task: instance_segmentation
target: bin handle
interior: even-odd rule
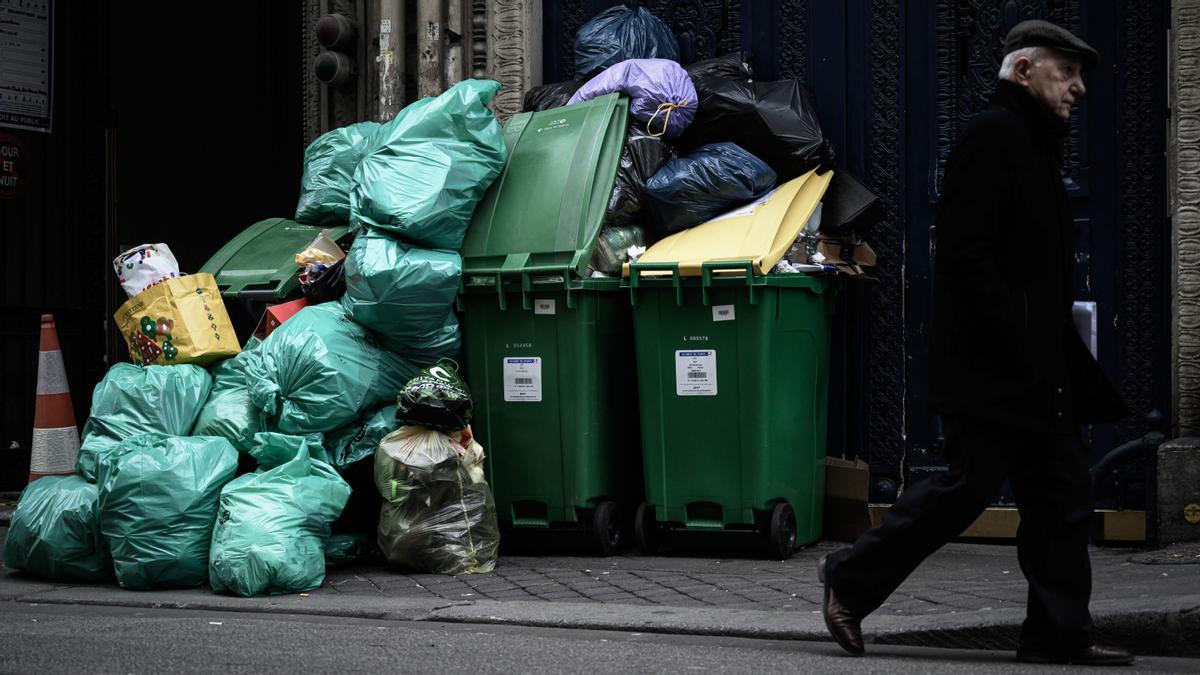
[[[500,273],[495,273],[495,285],[499,302],[499,307],[501,311],[505,311],[508,309],[504,289],[503,279]]]
[[[680,281],[680,273],[677,263],[643,263],[635,262],[630,264],[630,294],[631,305],[638,305],[636,290],[641,286],[641,271],[668,271],[672,273],[672,283],[675,289],[676,303],[678,307],[683,305],[682,285]]]
[[[750,305],[758,305],[754,283],[753,266],[753,261],[747,260],[737,260],[735,261],[718,261],[704,262],[701,267],[702,285],[701,291],[702,301],[706,307],[710,304],[709,290],[713,281],[713,272],[717,270],[742,270],[749,292],[749,299]]]

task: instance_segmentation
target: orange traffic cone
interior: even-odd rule
[[[53,316],[45,313],[41,319],[37,396],[32,440],[29,482],[48,475],[67,475],[74,472],[80,444],[79,434],[77,429],[58,337]]]

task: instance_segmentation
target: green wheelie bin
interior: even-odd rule
[[[616,549],[641,492],[636,401],[630,396],[634,386],[633,347],[629,304],[619,279],[591,279],[584,277],[609,200],[626,131],[628,100],[613,94],[580,104],[511,117],[503,132],[510,153],[504,170],[476,209],[463,246],[463,285],[459,300],[464,337],[465,373],[476,403],[472,427],[487,451],[487,476],[494,493],[500,524],[508,533],[538,536],[559,529],[585,533],[606,556]]]
[[[755,276],[750,261],[704,262],[699,278],[682,278],[677,264],[634,263],[628,281],[633,310],[646,498],[635,514],[635,538],[643,552],[654,553],[664,537],[675,531],[740,531],[764,534],[771,554],[786,559],[797,546],[821,538],[827,422],[828,357],[837,278],[823,275],[773,274]]]
[[[330,228],[301,224],[285,218],[270,218],[254,223],[230,240],[200,268],[199,272],[212,274],[216,280],[239,338],[244,341],[257,324],[265,309],[269,306],[300,297],[299,267],[295,261],[295,255],[300,252],[324,229],[330,229],[331,238],[338,242],[347,236],[349,228],[345,226]]]

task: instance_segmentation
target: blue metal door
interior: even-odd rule
[[[1167,2],[1078,0],[649,0],[641,2],[675,30],[685,63],[742,49],[751,52],[759,79],[800,78],[814,90],[825,133],[839,151],[838,163],[863,178],[882,199],[888,217],[867,235],[880,260],[870,283],[852,285],[837,320],[832,368],[830,454],[863,457],[872,462],[873,500],[890,502],[903,482],[942,464],[936,421],[928,414],[925,373],[930,296],[933,216],[946,157],[960,129],[986,102],[995,84],[1003,35],[1021,19],[1042,17],[1064,25],[1090,41],[1104,56],[1103,65],[1088,76],[1089,93],[1072,120],[1065,175],[1078,227],[1076,246],[1078,299],[1097,303],[1099,359],[1134,408],[1165,410],[1169,395],[1168,298],[1169,225],[1166,215],[1165,143]],[[587,18],[617,2],[610,0],[566,0],[545,3],[545,81],[573,78],[573,35]],[[1145,430],[1139,421],[1087,430],[1096,456]],[[1112,495],[1130,505],[1139,501],[1136,483]]]

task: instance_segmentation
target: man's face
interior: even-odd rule
[[[1017,75],[1018,83],[1022,85],[1053,113],[1065,120],[1069,118],[1072,106],[1085,94],[1086,88],[1082,80],[1082,58],[1052,49],[1045,49],[1042,59],[1036,63],[1028,63],[1024,67],[1018,62]]]

